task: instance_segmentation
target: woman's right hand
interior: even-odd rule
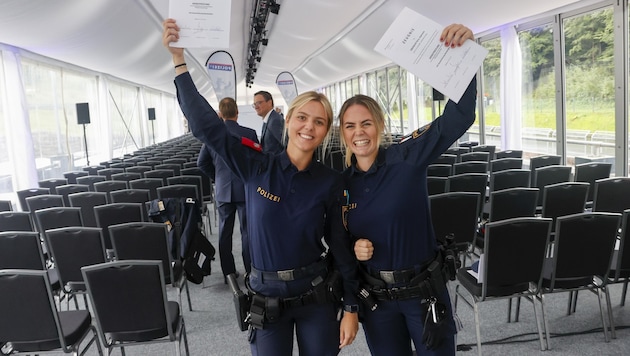
[[[175,64],[183,63],[184,55],[184,49],[177,47],[172,47],[170,44],[179,40],[179,28],[174,19],[168,18],[163,23],[163,32],[162,43],[168,50],[172,54],[174,63]]]
[[[367,239],[361,238],[356,241],[354,245],[354,250],[357,260],[362,261],[366,261],[372,258],[374,250],[373,245],[371,241]]]

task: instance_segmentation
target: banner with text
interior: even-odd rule
[[[236,77],[234,61],[232,57],[228,52],[220,50],[221,51],[216,51],[210,55],[205,65],[211,80],[212,85],[218,101],[226,97],[237,99],[236,92]]]
[[[297,88],[294,78],[290,72],[284,71],[277,76],[276,81],[277,86],[287,105],[290,105],[293,100],[298,95]]]

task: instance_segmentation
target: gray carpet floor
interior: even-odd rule
[[[580,291],[576,314],[566,316],[567,293],[554,294],[546,297],[546,311],[552,335],[550,350],[541,352],[531,303],[524,301],[521,306],[519,322],[507,323],[507,300],[501,300],[481,303],[479,308],[483,354],[488,355],[630,355],[630,306],[620,306],[621,284],[610,286],[617,338],[605,343],[596,294]],[[184,316],[191,355],[209,355],[226,356],[251,355],[245,332],[241,332],[237,326],[233,301],[228,285],[224,284],[217,253],[217,260],[212,262],[213,274],[205,278],[202,285],[189,284],[193,311],[188,311],[185,295],[182,295],[184,306]],[[457,314],[463,326],[457,337],[458,347],[469,351],[458,350],[457,355],[477,355],[474,314],[473,309],[459,300]],[[175,345],[167,343],[130,347],[126,349],[126,355],[175,355]],[[370,355],[361,329],[355,343],[341,350],[340,355]],[[244,271],[240,254],[240,235],[237,227],[234,234],[234,253],[239,271]],[[214,246],[218,246],[217,225],[212,217],[212,233],[209,238]],[[176,292],[167,287],[170,300],[177,300]],[[93,345],[87,355],[97,355]],[[450,290],[454,291],[457,282],[451,282]],[[297,348],[294,344],[294,355],[298,355]],[[112,354],[117,355],[121,352],[117,350]],[[238,282],[243,285],[241,276]]]

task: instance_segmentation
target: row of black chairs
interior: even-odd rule
[[[460,269],[457,274],[459,284],[456,288],[455,307],[457,309],[457,297],[463,297],[467,304],[474,307],[478,349],[481,356],[481,335],[477,303],[492,300],[525,297],[534,304],[534,313],[542,351],[550,348],[550,332],[544,305],[544,294],[563,292],[576,293],[580,290],[589,290],[597,294],[600,307],[600,314],[605,340],[609,341],[609,333],[616,338],[608,287],[609,283],[624,283],[623,303],[630,273],[630,248],[626,242],[630,233],[630,208],[622,213],[588,212],[558,217],[555,235],[551,240],[553,219],[528,217],[515,218],[488,223],[485,230],[485,248],[482,262],[477,272],[471,267]],[[569,314],[575,311],[576,298],[570,296]],[[536,304],[540,304],[543,327],[536,311]],[[602,306],[602,298],[606,304],[606,310]],[[460,287],[466,291],[467,299]],[[515,315],[518,321],[518,307]]]

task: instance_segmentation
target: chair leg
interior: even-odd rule
[[[187,334],[184,321],[182,317],[182,334],[184,342],[185,351],[187,356],[189,356],[190,355],[189,350],[188,342],[187,338]]]
[[[601,322],[602,320],[602,325],[606,342],[609,342],[608,331],[607,323],[606,323],[603,309],[602,304],[602,290],[601,288],[597,288],[598,303],[599,303]]]
[[[536,297],[534,296],[532,297],[531,298],[532,305],[534,312],[534,317],[537,325],[537,329],[538,331],[541,350],[541,351],[545,351],[546,347],[544,341],[541,323],[540,319],[538,318],[538,314],[536,306]]]
[[[576,308],[577,304],[578,296],[579,291],[576,290],[574,293],[572,305],[572,309],[571,313],[575,313],[576,312]]]
[[[628,278],[626,278],[623,284],[621,299],[620,305],[623,306],[625,305],[626,293],[627,293],[628,285],[628,284],[630,277]]]
[[[514,322],[518,322],[519,321],[520,307],[521,301],[521,297],[517,297],[516,305],[515,314]]]
[[[546,343],[546,350],[550,350],[550,335],[548,321],[545,314],[544,301],[544,295],[541,294],[539,297],[540,298],[541,308],[541,312],[545,331]]]
[[[607,286],[603,287],[606,299],[607,310],[608,312],[608,317],[611,330],[611,337],[612,339],[616,339],[616,331],[615,329],[611,303],[610,296],[608,292]]]
[[[478,305],[475,301],[473,305],[474,310],[475,320],[476,334],[477,340],[478,356],[482,356],[481,346],[480,325],[479,316]]]
[[[511,319],[512,305],[512,299],[514,298],[509,298],[508,301],[508,308],[507,319],[507,323],[511,323]]]
[[[191,299],[189,289],[189,287],[186,279],[184,282],[184,283],[186,291],[188,304],[189,306],[189,311],[190,311],[194,310],[192,308]]]

